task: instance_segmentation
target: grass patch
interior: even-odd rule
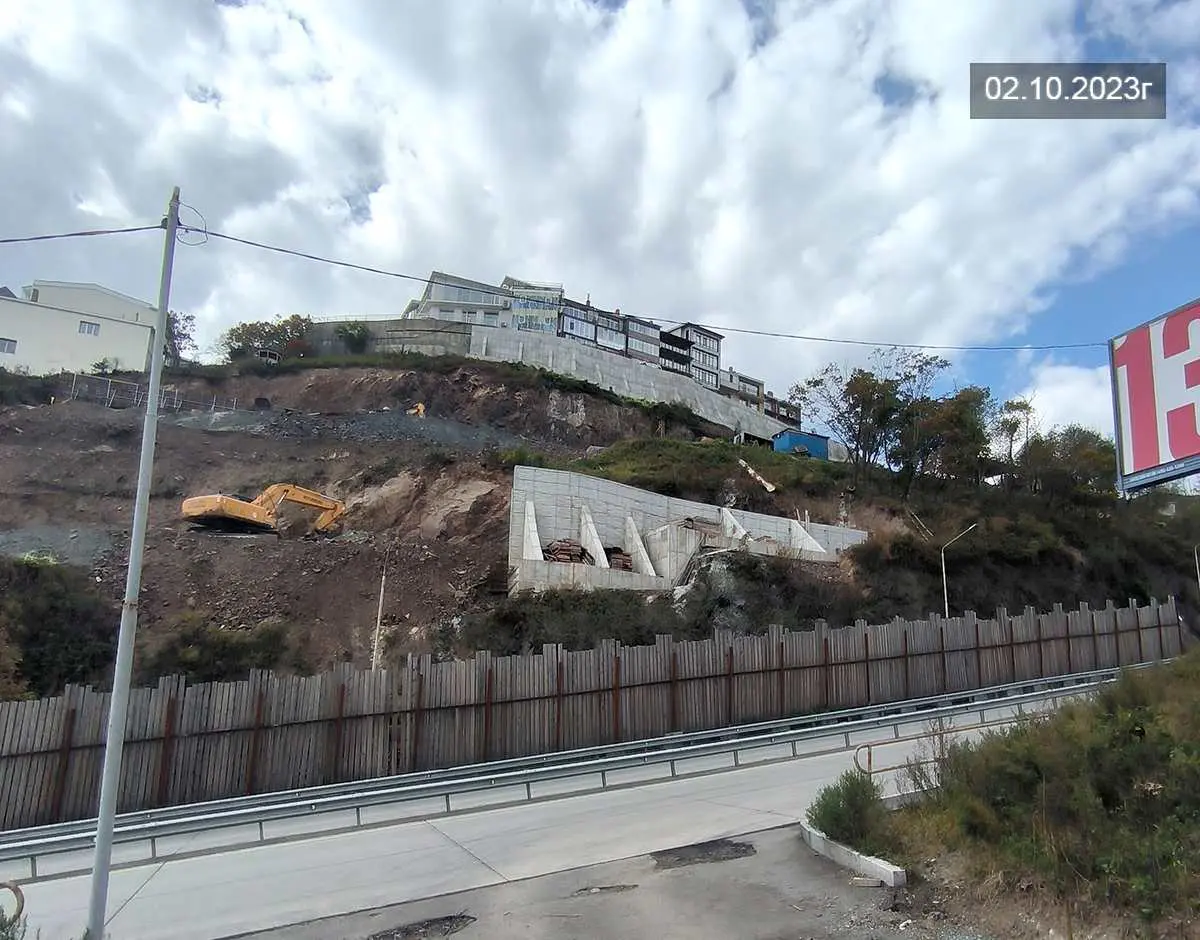
[[[1086,703],[1071,704],[1055,714],[993,733],[974,743],[949,742],[934,756],[931,776],[915,769],[909,772],[919,783],[940,782],[922,804],[900,811],[867,838],[884,842],[883,851],[904,864],[950,852],[962,852],[978,872],[1002,872],[1007,887],[1038,885],[1055,898],[1077,900],[1151,922],[1170,916],[1193,916],[1200,908],[1200,651],[1194,650],[1176,662],[1128,674]]]
[[[571,469],[667,495],[713,503],[730,479],[748,482],[753,491],[770,501],[770,497],[737,462],[741,458],[781,491],[811,498],[827,497],[845,485],[849,475],[846,467],[824,461],[804,460],[775,452],[765,447],[739,446],[723,441],[700,443],[664,438],[648,438],[618,442],[593,457],[575,461]]]
[[[873,777],[856,769],[846,770],[833,784],[823,788],[805,813],[808,823],[832,839],[866,855],[876,856],[889,850],[893,842],[888,829],[889,813],[883,801],[881,786]]]
[[[248,672],[255,669],[274,669],[284,666],[289,655],[288,630],[281,624],[265,624],[249,629],[227,630],[214,623],[207,612],[193,611],[178,616],[171,626],[168,638],[143,657],[141,671],[148,680],[168,675],[184,675],[191,683],[243,680]]]

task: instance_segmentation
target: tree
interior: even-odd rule
[[[355,355],[361,355],[366,352],[371,336],[368,325],[361,321],[340,324],[335,330],[335,334],[343,343],[350,354]]]
[[[182,363],[186,354],[195,351],[197,347],[195,339],[196,318],[194,314],[169,311],[167,316],[166,333],[164,349],[165,365],[170,366],[177,366]]]
[[[850,453],[855,482],[860,481],[867,467],[889,454],[902,455],[897,446],[902,437],[902,429],[916,417],[915,403],[927,397],[937,377],[950,364],[942,358],[908,350],[876,349],[871,356],[874,369],[856,368],[848,373],[836,364],[828,365],[816,375],[793,386],[789,396],[803,411],[828,427],[846,446]],[[915,452],[908,456],[915,459]]]
[[[286,318],[277,317],[272,321],[256,321],[237,324],[223,334],[219,342],[220,347],[230,361],[253,356],[258,349],[274,349],[284,358],[296,358],[311,354],[312,346],[308,343],[307,336],[312,326],[312,319],[298,315],[292,315]]]
[[[994,465],[990,454],[992,429],[995,422],[996,405],[989,389],[981,386],[968,386],[941,400],[936,422],[939,438],[939,445],[936,456],[938,472],[942,478],[969,482],[978,487]]]

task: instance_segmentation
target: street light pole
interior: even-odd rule
[[[973,524],[955,536],[942,546],[941,551],[941,569],[943,584],[944,606],[944,614],[947,620],[949,617],[948,586],[945,559],[945,551],[951,544],[967,534],[977,526],[977,522]]]
[[[133,662],[134,644],[152,477],[174,251],[179,220],[180,190],[175,186],[163,224],[165,236],[156,321],[151,339],[150,373],[145,412],[125,592],[121,616],[112,692],[108,718],[99,806],[86,940],[103,940],[115,818],[121,778],[121,766]]]

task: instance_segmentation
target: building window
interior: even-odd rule
[[[34,303],[37,303],[39,300],[39,289],[35,288],[32,288],[29,293],[29,300]]]
[[[15,355],[17,348],[17,341],[13,339],[0,338],[0,354],[6,354]]]
[[[79,327],[78,331],[80,335],[97,336],[100,334],[100,323],[82,320],[79,323]]]

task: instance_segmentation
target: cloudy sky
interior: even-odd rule
[[[437,269],[497,282],[504,275],[563,282],[572,296],[665,320],[875,342],[1038,346],[1097,342],[1200,295],[1200,0],[970,0],[337,0],[9,0],[0,21],[0,166],[5,192],[0,237],[157,222],[173,185],[182,187],[185,223],[419,276]],[[232,322],[297,312],[320,316],[396,313],[421,285],[341,270],[211,239],[178,251],[172,306],[198,314],[204,346]],[[970,61],[1077,61],[1086,59],[1169,62],[1167,121],[972,121],[967,107]],[[1112,430],[1104,348],[954,353],[954,381],[989,383],[1001,396],[1030,392],[1048,424],[1075,420]],[[15,288],[36,278],[93,281],[154,301],[161,240],[153,233],[0,247],[0,282]],[[862,347],[728,333],[725,363],[764,377],[778,393],[827,361],[856,362]]]

